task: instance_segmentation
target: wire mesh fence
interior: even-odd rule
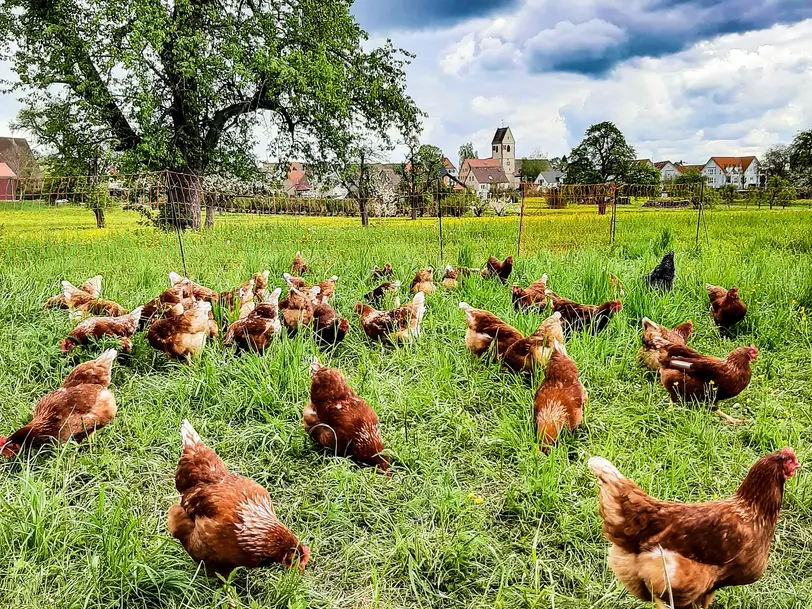
[[[149,239],[184,266],[201,256],[214,257],[226,265],[234,248],[248,248],[253,243],[288,243],[291,249],[318,249],[336,253],[348,248],[380,251],[383,245],[394,243],[417,247],[430,261],[476,265],[477,245],[485,240],[501,244],[495,256],[530,255],[541,250],[624,243],[640,231],[653,233],[667,225],[689,226],[693,246],[710,242],[705,209],[767,209],[777,204],[765,190],[731,204],[703,184],[627,185],[602,184],[541,186],[523,183],[473,191],[438,180],[417,186],[380,190],[363,197],[294,196],[266,180],[223,180],[164,171],[140,174],[12,179],[0,182],[0,209],[12,224],[18,223],[15,235],[35,234],[62,245],[62,256],[81,255],[82,247],[103,248],[110,231],[126,231],[135,239]],[[25,211],[51,211],[27,222]],[[97,227],[106,227],[107,233],[88,234],[94,220]],[[20,255],[37,256],[31,247]]]

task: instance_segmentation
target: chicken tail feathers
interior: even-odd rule
[[[175,272],[170,272],[168,276],[170,284],[170,286],[174,286],[183,281],[183,277],[177,273]]]
[[[588,466],[593,475],[595,475],[598,479],[600,484],[619,481],[624,478],[624,477],[612,463],[601,457],[591,457],[588,462]]]
[[[188,420],[184,419],[180,428],[180,434],[183,447],[192,447],[201,442],[201,438]]]
[[[129,317],[130,317],[137,322],[140,321],[141,315],[144,307],[142,305],[133,310],[129,313]]]

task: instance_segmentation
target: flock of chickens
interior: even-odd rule
[[[587,465],[600,484],[599,504],[605,538],[610,542],[609,565],[626,589],[640,600],[674,608],[709,607],[718,588],[753,583],[764,573],[782,502],[784,484],[800,466],[793,451],[787,448],[759,459],[731,499],[701,504],[666,503],[650,497],[606,460],[594,456]],[[218,293],[171,272],[169,289],[130,313],[116,303],[101,299],[101,276],[94,277],[78,288],[63,280],[61,293],[44,304],[84,318],[61,344],[66,352],[104,337],[117,337],[124,352],[131,350],[133,335],[146,328],[148,343],[171,358],[189,360],[222,331],[215,319],[214,308],[228,321],[223,343],[262,354],[284,327],[290,335],[309,325],[320,343],[330,347],[344,340],[350,324],[329,305],[338,277],[310,286],[303,277],[310,272],[297,252],[290,272],[283,275],[289,294],[281,301],[282,288],[269,289],[269,271],[258,273],[236,289]],[[210,575],[228,576],[236,567],[259,567],[272,563],[305,569],[310,552],[276,516],[268,490],[251,480],[230,473],[220,458],[205,443],[185,419],[181,427],[182,452],[174,480],[182,499],[168,511],[168,529],[195,561],[202,562]],[[578,428],[588,398],[575,363],[567,354],[566,337],[574,331],[601,332],[623,305],[618,299],[597,306],[577,304],[550,291],[546,274],[525,289],[512,285],[512,303],[518,312],[553,310],[536,331],[527,337],[489,312],[459,302],[466,321],[465,346],[477,357],[491,357],[513,372],[545,371],[534,401],[534,415],[541,450],[555,443],[562,430]],[[737,348],[723,360],[705,356],[686,345],[694,329],[690,320],[671,330],[644,317],[639,363],[658,374],[672,401],[709,405],[728,423],[741,423],[718,410],[718,402],[737,396],[750,384],[750,365],[759,354],[755,346]],[[50,442],[80,441],[114,420],[117,401],[109,388],[116,349],[107,349],[97,359],[80,364],[66,377],[61,388],[40,400],[29,423],[0,442],[0,454],[11,459],[25,448],[36,448]],[[314,358],[310,365],[310,400],[303,412],[304,427],[316,445],[391,476],[376,412],[350,388],[340,371],[325,367]],[[363,332],[371,339],[390,344],[407,342],[419,336],[428,295],[436,291],[432,268],[419,271],[411,285],[413,300],[401,307],[391,265],[372,269],[372,280],[380,284],[355,306]],[[708,285],[711,315],[722,333],[746,317],[746,307],[736,291]],[[439,286],[450,291],[475,275],[507,283],[513,268],[512,256],[501,262],[492,256],[483,270],[447,267]],[[644,279],[645,286],[654,291],[671,291],[676,277],[673,251]],[[392,310],[378,310],[387,295],[395,302]],[[610,282],[622,298],[623,285],[612,276]]]

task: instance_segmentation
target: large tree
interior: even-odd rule
[[[767,175],[768,179],[775,176],[785,179],[789,178],[790,168],[790,164],[791,148],[784,144],[778,144],[766,150],[762,163],[762,168]]]
[[[628,144],[620,130],[610,121],[594,124],[588,128],[581,143],[572,150],[568,158],[566,182],[573,184],[598,184],[612,181],[619,183],[632,183],[639,173],[636,167],[634,148]]]
[[[812,129],[800,132],[796,135],[791,146],[791,151],[789,160],[791,175],[793,183],[799,187],[807,189],[812,187]]]
[[[407,132],[415,127],[420,112],[405,91],[404,67],[411,56],[387,43],[365,51],[367,36],[352,17],[349,0],[155,0],[0,0],[0,47],[17,76],[16,88],[28,110],[48,116],[54,104],[70,108],[76,122],[86,121],[103,130],[126,169],[169,170],[169,199],[183,210],[178,225],[200,227],[200,181],[186,177],[226,171],[238,173],[255,168],[253,130],[264,117],[280,158],[318,159],[324,152],[351,147],[354,126],[370,128],[385,142],[393,131]]]
[[[458,167],[461,168],[464,162],[469,159],[478,159],[478,152],[474,148],[472,142],[467,142],[460,146],[458,153],[459,161]]]

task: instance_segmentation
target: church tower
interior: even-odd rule
[[[492,159],[498,160],[509,182],[511,187],[516,187],[517,183],[516,173],[515,150],[515,140],[509,127],[502,127],[497,129],[492,141]]]

